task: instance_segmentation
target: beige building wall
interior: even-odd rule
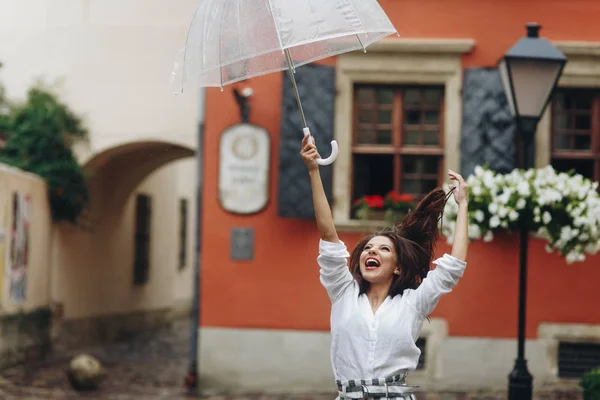
[[[192,89],[175,96],[170,80],[174,65],[184,44],[188,26],[196,6],[196,0],[167,1],[163,0],[3,0],[0,4],[0,61],[4,65],[0,72],[0,81],[6,86],[9,99],[23,99],[28,89],[39,78],[52,85],[62,101],[83,117],[90,134],[87,142],[78,143],[75,148],[77,157],[90,175],[90,208],[81,227],[61,223],[36,232],[37,240],[46,240],[52,245],[44,259],[49,270],[40,302],[52,305],[58,317],[65,321],[81,321],[118,314],[123,316],[122,323],[131,321],[129,314],[150,311],[162,313],[161,318],[175,310],[184,311],[190,305],[192,290],[195,174],[194,151],[196,144],[198,105],[198,92]],[[135,195],[140,191],[153,197],[152,240],[149,281],[143,285],[133,285],[134,217]],[[187,265],[180,270],[178,264],[179,197],[189,198]]]

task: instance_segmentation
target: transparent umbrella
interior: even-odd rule
[[[181,90],[188,84],[207,87],[220,87],[253,77],[288,69],[296,97],[305,135],[310,135],[294,77],[295,68],[320,59],[360,49],[365,50],[371,44],[384,37],[398,33],[376,0],[201,0],[189,28],[180,74]],[[330,158],[317,160],[323,166],[332,163],[337,155],[337,142],[331,141],[332,151]]]

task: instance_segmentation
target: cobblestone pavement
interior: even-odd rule
[[[66,376],[66,367],[70,356],[75,354],[56,356],[38,365],[23,366],[3,372],[0,376],[0,400],[23,399],[84,399],[105,400],[164,399],[181,400],[196,399],[200,396],[195,393],[189,393],[183,384],[187,368],[190,330],[188,321],[178,321],[170,328],[157,333],[140,335],[133,340],[85,350],[100,360],[107,371],[107,377],[97,392],[87,393],[78,393],[71,389]],[[207,400],[332,400],[336,397],[333,393],[320,394],[272,395],[255,394],[240,396],[201,396]],[[507,398],[502,394],[448,393],[424,393],[417,396],[419,400],[499,400]],[[536,400],[581,400],[581,394],[573,392],[568,393],[555,392],[539,395]]]

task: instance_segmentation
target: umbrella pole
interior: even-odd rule
[[[294,69],[292,59],[288,49],[284,49],[288,65],[288,69],[292,84],[297,102],[299,110],[302,120],[304,128],[307,128],[307,125],[300,98],[294,74]]]

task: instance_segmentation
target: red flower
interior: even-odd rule
[[[393,204],[395,204],[399,202],[407,203],[411,203],[414,201],[414,197],[412,195],[408,194],[399,194],[398,192],[392,191],[387,194],[386,199],[387,200]]]
[[[378,195],[374,195],[370,196],[365,196],[364,199],[368,206],[373,209],[379,209],[384,207],[384,200],[382,196]]]
[[[63,190],[61,188],[57,188],[55,191],[55,194],[59,196],[61,196],[63,194]]]

